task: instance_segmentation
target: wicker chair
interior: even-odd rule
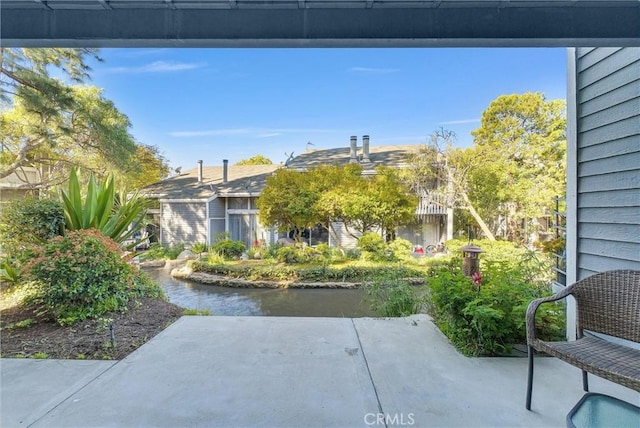
[[[534,349],[558,358],[581,369],[582,373],[584,390],[588,392],[588,372],[635,390],[640,392],[640,350],[618,344],[584,333],[585,330],[596,332],[640,343],[640,271],[616,270],[597,274],[574,283],[553,296],[534,300],[529,305],[526,316],[527,338],[529,363],[526,408],[531,409],[532,380],[533,376]],[[535,314],[541,303],[560,300],[570,295],[576,299],[577,313],[577,340],[566,342],[546,342],[536,338]]]

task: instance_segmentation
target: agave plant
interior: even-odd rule
[[[125,192],[116,192],[113,175],[109,176],[104,183],[99,183],[91,172],[86,190],[86,195],[83,201],[80,183],[75,168],[71,173],[68,188],[62,191],[62,199],[66,221],[66,229],[71,230],[88,229],[95,228],[118,243],[122,244],[143,228],[148,200],[136,192],[129,194]],[[134,242],[126,247],[134,247],[138,242]]]
[[[21,272],[19,268],[14,267],[8,259],[7,259],[0,262],[0,282],[6,282],[14,284],[18,282],[21,276]]]

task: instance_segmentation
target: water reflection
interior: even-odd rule
[[[376,316],[370,307],[366,294],[363,290],[337,289],[238,289],[201,284],[189,281],[174,279],[170,277],[170,269],[158,268],[145,269],[149,276],[160,283],[171,302],[186,308],[195,309],[208,309],[213,315],[236,316],[257,316],[261,315],[276,316],[342,317],[355,317]]]

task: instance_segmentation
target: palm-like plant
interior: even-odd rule
[[[68,188],[62,191],[62,199],[66,221],[66,228],[70,230],[89,229],[94,228],[99,230],[106,236],[121,244],[138,232],[144,227],[144,219],[148,205],[148,200],[136,192],[129,194],[125,192],[116,192],[113,175],[109,176],[104,183],[97,182],[92,172],[86,190],[86,195],[83,201],[80,183],[75,168],[71,173]],[[133,247],[138,243],[134,242],[127,247]]]

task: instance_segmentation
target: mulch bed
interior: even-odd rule
[[[122,359],[173,323],[182,315],[183,308],[159,299],[141,298],[130,303],[127,311],[107,314],[98,319],[85,320],[69,326],[61,326],[49,317],[43,315],[40,307],[32,305],[11,307],[0,311],[0,357],[74,359]],[[112,322],[116,345],[112,347],[110,326]],[[15,326],[20,322],[31,324],[25,327]]]

